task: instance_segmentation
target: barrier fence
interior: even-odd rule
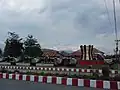
[[[95,72],[102,73],[102,70],[100,69],[89,69],[75,68],[66,68],[60,67],[62,68],[56,67],[57,68],[51,67],[37,67],[23,66],[0,66],[1,70],[2,68],[7,69],[11,69],[20,70],[18,69],[23,70],[39,70],[43,71],[41,70],[46,71],[58,71],[71,72],[76,72],[89,73]],[[111,75],[112,74],[116,74],[120,73],[120,71],[116,70],[110,70]]]
[[[18,80],[29,81],[43,83],[55,84],[66,85],[75,86],[84,87],[88,87],[99,88],[104,89],[119,90],[120,88],[120,82],[112,81],[95,80],[80,79],[76,78],[74,78],[61,77],[51,76],[44,76],[30,75],[14,74],[15,73],[11,74],[5,73],[0,73],[0,79],[7,79]]]

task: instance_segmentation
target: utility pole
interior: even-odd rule
[[[118,48],[119,46],[118,45],[120,41],[120,40],[115,40],[116,44],[116,60],[118,60],[118,53],[119,49]]]
[[[120,41],[119,39],[118,41],[117,30],[117,25],[116,12],[116,7],[115,0],[113,0],[113,6],[114,18],[114,22],[115,34],[116,38],[115,43],[116,43],[116,47],[115,52],[116,50],[116,54],[115,57],[116,55],[116,60],[118,60],[118,46],[120,45],[118,45]]]

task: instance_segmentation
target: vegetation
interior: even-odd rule
[[[42,52],[41,47],[37,40],[38,39],[35,39],[32,35],[28,35],[27,38],[26,37],[24,41],[23,39],[19,37],[19,35],[14,32],[8,32],[8,36],[5,42],[5,46],[3,55],[5,56],[3,57],[8,57],[8,56],[12,57],[16,57],[16,58],[20,57],[23,62],[25,57],[25,56],[33,58],[37,57],[42,55]],[[0,50],[0,56],[2,52]]]
[[[31,57],[37,57],[42,55],[41,47],[37,40],[38,39],[35,39],[32,35],[28,35],[28,36],[24,42],[24,48],[25,46],[24,55]]]
[[[2,49],[0,47],[0,58],[2,55]]]
[[[19,57],[22,53],[23,47],[23,43],[20,41],[23,39],[19,37],[19,35],[13,32],[12,34],[12,32],[8,32],[8,37],[5,42],[4,55],[5,57],[9,56],[14,57]]]

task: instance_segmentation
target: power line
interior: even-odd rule
[[[112,28],[112,23],[110,19],[109,10],[108,9],[106,0],[104,0],[106,11],[108,16],[108,20]]]
[[[116,7],[115,0],[113,0],[113,8],[114,20],[114,25],[115,29],[114,27],[115,31],[116,40],[118,40],[117,33],[117,26],[116,13]]]
[[[114,21],[114,29],[115,35],[116,39],[115,37],[116,47],[116,56],[118,53],[118,44],[120,41],[119,39],[118,41],[117,28],[117,24],[116,11],[116,5],[115,0],[113,0],[113,9]],[[106,10],[108,17],[109,22],[112,27],[112,24],[110,20],[110,17],[108,9],[106,0],[104,0]],[[119,4],[120,2],[120,0],[119,0]],[[116,58],[117,60],[117,57]]]

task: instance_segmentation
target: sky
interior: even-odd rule
[[[82,45],[86,44],[87,45],[91,45],[91,43],[95,47],[106,52],[107,53],[113,52],[115,45],[114,23],[113,14],[112,0],[106,0],[109,13],[110,14],[107,13],[105,5],[104,0],[0,0],[0,41],[1,45],[5,43],[4,42],[7,37],[7,33],[8,31],[15,32],[20,35],[20,37],[25,38],[28,34],[32,34],[35,38],[37,38],[43,49],[44,48],[52,48],[58,50],[75,50],[79,49],[79,46]],[[117,25],[118,33],[118,38],[120,38],[120,25],[119,27],[120,21],[120,5],[119,0],[115,0],[116,2]]]

